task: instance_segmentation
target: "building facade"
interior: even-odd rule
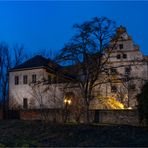
[[[50,108],[62,108],[63,106],[63,101],[64,95],[68,92],[71,87],[71,83],[74,79],[69,75],[63,74],[58,72],[61,68],[60,66],[43,57],[39,55],[38,55],[18,66],[14,68],[9,71],[9,108],[19,109],[23,108],[24,109],[29,109]]]
[[[74,77],[66,73],[61,72],[62,67],[54,63],[50,60],[42,57],[43,56],[36,56],[31,59],[20,65],[10,70],[9,75],[9,107],[12,108],[45,108],[59,108],[63,107],[63,105],[65,94],[70,92],[74,94],[75,98],[81,98],[81,94],[80,90],[74,80]],[[125,28],[121,26],[117,30],[118,41],[114,49],[111,53],[107,66],[109,67],[110,71],[110,75],[102,75],[101,79],[105,81],[100,85],[96,86],[93,91],[95,98],[91,104],[91,109],[99,109],[99,101],[98,96],[106,97],[111,96],[115,98],[125,106],[125,108],[136,108],[137,103],[136,96],[140,91],[146,80],[148,80],[148,57],[143,55],[139,48],[139,46],[134,44],[131,36],[129,36]],[[98,82],[100,81],[98,78]]]
[[[137,100],[136,97],[138,93],[140,93],[142,87],[148,79],[148,57],[143,55],[139,48],[139,46],[134,43],[131,36],[129,36],[125,28],[121,26],[117,29],[116,35],[118,38],[117,45],[116,43],[115,47],[111,53],[110,57],[108,61],[108,67],[110,67],[110,75],[108,76],[103,76],[103,78],[106,82],[107,83],[103,83],[100,87],[100,85],[96,87],[94,92],[96,97],[97,96],[110,96],[116,98],[117,101],[121,102],[124,106],[126,108],[136,108],[137,104]],[[99,101],[96,99],[93,104],[99,104]]]

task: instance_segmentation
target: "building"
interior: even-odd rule
[[[38,55],[20,65],[15,67],[9,71],[9,107],[17,109],[22,108],[26,109],[43,108],[61,108],[63,105],[63,98],[74,79],[73,76],[67,74],[61,71],[62,67],[48,59],[45,58],[39,55]]]
[[[134,43],[131,36],[129,36],[127,32],[125,27],[121,26],[117,29],[116,35],[118,38],[117,44],[111,53],[110,57],[108,61],[108,67],[110,67],[110,76],[103,76],[104,81],[105,80],[110,82],[109,83],[105,83],[100,87],[101,86],[96,87],[94,92],[96,96],[110,96],[114,97],[119,101],[124,104],[125,108],[136,108],[137,104],[136,94],[140,93],[141,89],[144,84],[148,79],[148,57],[143,55],[139,48],[139,46]],[[97,100],[92,104],[99,104],[98,100]]]
[[[75,98],[80,98],[81,96],[80,90],[75,82],[75,76],[68,73],[68,69],[57,64],[48,59],[38,55],[31,59],[16,67],[15,67],[9,71],[9,107],[12,108],[59,108],[63,107],[63,100],[66,94],[70,92],[74,94]],[[148,57],[143,55],[139,48],[139,46],[134,44],[131,36],[129,36],[125,28],[121,26],[117,29],[116,37],[118,37],[118,41],[114,49],[111,54],[107,65],[111,71],[109,76],[104,75],[99,79],[103,79],[105,82],[100,85],[95,87],[93,91],[94,95],[96,99],[91,103],[91,109],[98,109],[99,100],[96,98],[99,96],[104,96],[106,97],[111,96],[115,98],[120,102],[127,108],[136,108],[137,103],[136,96],[140,91],[146,80],[148,80]]]

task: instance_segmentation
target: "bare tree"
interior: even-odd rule
[[[18,47],[13,49],[13,52],[10,51],[10,49],[6,43],[2,42],[0,44],[0,91],[1,95],[0,93],[1,98],[0,98],[3,103],[4,115],[5,117],[5,112],[7,108],[8,110],[8,90],[9,74],[9,69],[10,69],[15,66],[16,66],[22,62],[23,60],[24,53],[23,51],[23,47]]]
[[[79,88],[81,89],[82,96],[85,103],[87,116],[87,122],[89,122],[89,107],[90,101],[94,98],[93,95],[93,88],[97,85],[96,82],[97,81],[99,76],[104,72],[105,74],[107,71],[106,66],[111,53],[115,46],[116,42],[115,37],[113,41],[112,39],[115,34],[116,29],[115,24],[115,22],[104,17],[98,18],[96,17],[91,20],[80,25],[75,25],[73,26],[77,29],[77,33],[67,45],[62,49],[58,59],[62,61],[67,61],[71,64],[77,68],[77,72],[75,74],[77,78],[77,83],[79,84]]]
[[[51,120],[51,117],[53,121],[56,121],[56,115],[57,113],[53,110],[60,109],[63,107],[63,93],[59,88],[59,86],[57,86],[57,82],[53,82],[53,80],[49,80],[44,78],[43,80],[38,81],[34,83],[30,83],[31,91],[31,93],[30,93],[32,97],[31,99],[35,99],[34,100],[33,108],[37,108],[40,109],[41,113],[41,116],[42,120],[47,122]],[[48,109],[53,109],[52,112],[52,117],[49,116],[47,108]]]
[[[8,71],[11,66],[11,62],[10,57],[8,45],[4,43],[1,43],[0,46],[0,85],[1,99],[3,103],[3,105],[4,109],[6,105],[6,101],[8,97]]]
[[[13,67],[15,66],[18,66],[20,64],[26,59],[27,59],[27,56],[24,52],[24,47],[25,46],[21,45],[16,44],[13,49],[13,51],[12,55],[13,53],[12,57],[14,54]]]

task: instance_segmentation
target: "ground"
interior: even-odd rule
[[[98,124],[86,125],[82,124],[78,125],[73,123],[65,124],[55,124],[51,123],[45,124],[39,121],[29,121],[9,120],[1,120],[0,123],[0,147],[18,146],[19,147],[27,147],[31,146],[32,147],[36,146],[43,147],[45,146],[50,147],[73,147],[77,146],[82,147],[87,146],[92,147],[97,146],[110,147],[108,146],[117,147],[122,147],[122,146],[126,147],[128,146],[133,147],[137,147],[148,146],[148,128],[144,127],[138,127],[126,125],[96,125]]]

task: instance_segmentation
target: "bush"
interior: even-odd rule
[[[120,102],[117,100],[116,99],[116,98],[110,96],[109,98],[109,96],[105,97],[102,96],[98,96],[95,101],[97,102],[93,102],[90,104],[90,108],[95,109],[124,109],[124,105]]]
[[[148,125],[148,81],[143,87],[140,94],[137,95],[137,100],[138,104],[137,108],[139,113],[139,123],[141,124],[142,123],[146,123],[144,124]]]

